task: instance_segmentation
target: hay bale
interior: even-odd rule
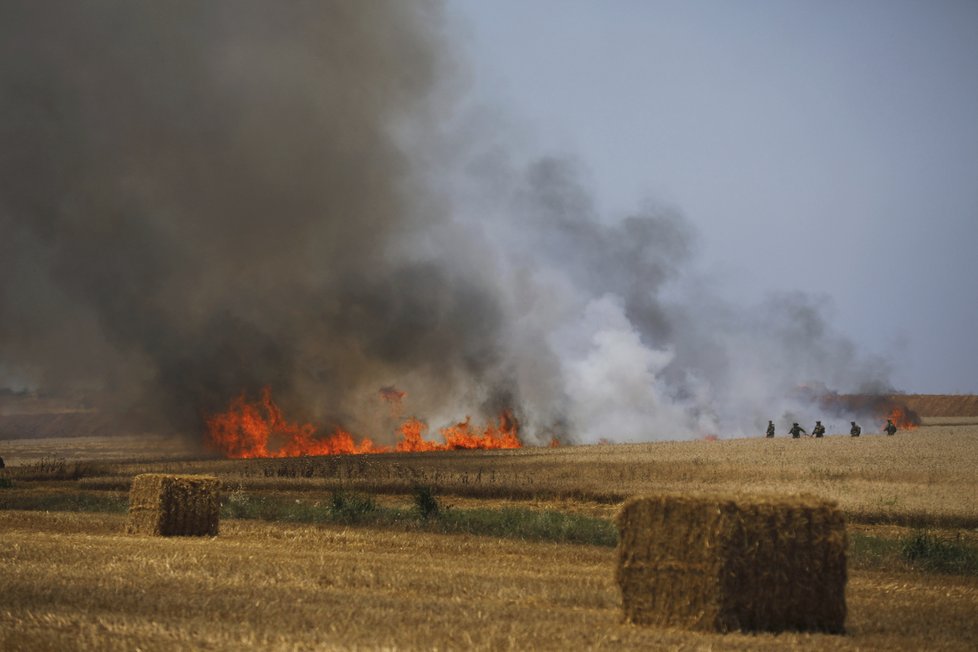
[[[711,631],[772,631],[793,630],[844,633],[847,536],[843,516],[834,504],[809,496],[775,497],[744,496],[740,497],[665,495],[633,498],[624,504],[617,519],[620,534],[616,577],[621,589],[625,620],[636,624],[669,626]]]
[[[142,534],[160,536],[213,536],[218,533],[219,515],[219,484],[217,478],[206,476],[156,474],[142,474],[134,477],[131,488],[127,532],[131,534]]]

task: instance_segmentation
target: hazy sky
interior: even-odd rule
[[[730,301],[758,302],[771,292],[802,291],[823,298],[826,317],[865,352],[883,355],[893,361],[893,382],[901,391],[978,393],[978,3],[973,0],[760,2],[617,0],[449,0],[449,9],[471,70],[469,97],[508,124],[527,156],[555,153],[576,158],[584,168],[599,208],[612,220],[650,199],[680,210],[699,230],[698,270]]]

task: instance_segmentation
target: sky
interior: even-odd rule
[[[448,0],[449,21],[460,45],[468,105],[498,116],[526,157],[555,154],[576,160],[604,219],[613,221],[643,202],[654,202],[681,212],[697,230],[696,271],[729,301],[753,304],[774,293],[800,291],[816,299],[824,317],[863,353],[885,357],[892,366],[892,385],[910,393],[978,393],[978,63],[978,1],[737,2],[712,1]]]

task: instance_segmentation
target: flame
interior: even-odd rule
[[[349,454],[390,453],[391,447],[376,446],[370,438],[363,438],[358,443],[350,433],[338,428],[328,436],[316,436],[317,430],[313,425],[289,422],[272,399],[269,387],[262,389],[259,401],[249,402],[243,393],[233,400],[226,411],[206,418],[208,444],[227,458],[287,457]],[[423,438],[429,426],[415,417],[404,420],[399,428],[399,440],[392,450],[399,452],[420,452],[471,449],[513,449],[523,447],[518,435],[518,423],[509,411],[498,416],[497,423],[490,423],[480,432],[474,429],[468,417],[463,421],[439,431],[446,443],[438,443]],[[397,402],[405,395],[398,391]]]
[[[415,418],[409,418],[403,422],[399,429],[400,439],[395,448],[396,452],[425,452],[439,450],[447,450],[438,444],[424,439],[423,435],[428,429],[427,424]]]
[[[901,394],[839,394],[822,389],[820,394],[813,393],[811,388],[803,386],[796,390],[796,395],[813,400],[816,396],[819,407],[837,416],[844,416],[848,419],[855,417],[870,419],[878,422],[880,429],[884,428],[887,419],[891,420],[899,430],[915,430],[921,423],[919,415],[904,402]]]
[[[292,423],[285,419],[280,408],[272,401],[270,387],[262,390],[260,399],[253,403],[248,402],[244,394],[234,399],[226,412],[205,419],[208,431],[209,443],[227,458],[292,457],[303,455],[328,455],[382,452],[386,449],[376,447],[370,439],[363,439],[357,444],[351,434],[341,429],[326,437],[316,437],[316,428],[310,424]]]
[[[462,422],[441,430],[448,449],[511,449],[520,448],[522,444],[518,437],[518,424],[512,414],[506,411],[499,416],[496,424],[491,423],[486,426],[480,434],[473,431],[468,417]]]
[[[498,419],[498,424],[489,423],[481,433],[473,431],[470,418],[439,431],[446,442],[442,444],[423,439],[423,434],[429,429],[426,424],[415,418],[406,420],[400,427],[400,440],[394,449],[399,452],[417,452],[476,449],[486,450],[522,448],[522,444],[518,437],[518,425],[510,413],[504,412]]]
[[[920,420],[915,413],[911,415],[902,407],[897,406],[892,408],[889,412],[883,419],[892,421],[895,426],[901,430],[915,430],[920,424]]]

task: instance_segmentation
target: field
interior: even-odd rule
[[[8,463],[0,490],[0,572],[5,600],[0,613],[0,649],[634,649],[977,649],[978,641],[978,429],[973,420],[932,418],[916,431],[881,436],[705,441],[490,451],[234,461],[190,458],[177,441],[148,438],[88,438],[2,441],[0,452]],[[843,636],[816,634],[707,634],[623,625],[614,573],[613,514],[625,496],[659,490],[813,494],[837,500],[846,515],[850,535],[847,633]],[[126,493],[133,474],[149,471],[207,473],[220,476],[225,488],[220,536],[200,539],[124,536]],[[419,513],[419,497],[427,494],[434,505],[431,515]]]

